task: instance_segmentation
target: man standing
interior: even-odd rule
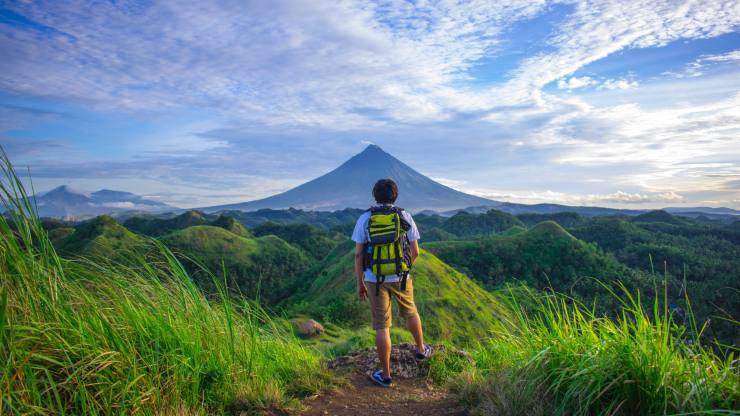
[[[413,298],[413,286],[409,271],[419,253],[418,241],[420,237],[418,230],[410,214],[404,210],[393,205],[398,197],[398,187],[392,179],[381,179],[375,185],[372,192],[377,205],[361,215],[356,224],[352,237],[356,244],[355,255],[355,270],[357,278],[358,294],[361,300],[369,299],[371,308],[373,328],[376,332],[376,346],[382,368],[371,375],[372,380],[383,387],[392,387],[390,367],[391,343],[390,334],[391,320],[391,296],[397,300],[401,316],[405,318],[408,329],[415,339],[417,351],[416,358],[422,360],[430,356],[432,352],[431,346],[424,344],[422,326]]]

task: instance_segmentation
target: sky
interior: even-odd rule
[[[30,174],[39,193],[64,184],[87,192],[104,188],[128,191],[184,208],[248,201],[280,192],[326,173],[373,142],[422,173],[459,190],[501,201],[638,208],[674,206],[720,206],[740,208],[740,1],[726,1],[326,1],[8,1],[0,0],[0,144],[19,169]]]

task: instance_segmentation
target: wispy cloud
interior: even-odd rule
[[[492,199],[510,202],[527,203],[557,203],[569,205],[593,205],[616,204],[672,204],[683,202],[685,198],[681,195],[674,192],[652,193],[632,193],[619,190],[613,193],[607,194],[587,194],[567,193],[548,190],[540,192],[524,191],[503,191],[475,190],[471,193],[484,197]]]

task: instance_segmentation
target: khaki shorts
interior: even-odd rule
[[[412,278],[408,277],[405,291],[401,291],[400,286],[401,282],[382,283],[380,286],[380,293],[376,297],[376,283],[369,282],[365,282],[368,290],[368,298],[370,302],[372,317],[372,324],[374,330],[390,328],[392,324],[391,308],[391,296],[395,297],[398,303],[400,314],[402,317],[407,318],[417,315],[417,310],[414,302]]]

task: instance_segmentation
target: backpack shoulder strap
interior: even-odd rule
[[[406,220],[403,214],[405,211],[403,208],[394,206],[393,208],[395,212],[399,215],[399,218],[401,223],[401,227],[403,231],[409,231],[411,227],[410,223],[406,221]]]

